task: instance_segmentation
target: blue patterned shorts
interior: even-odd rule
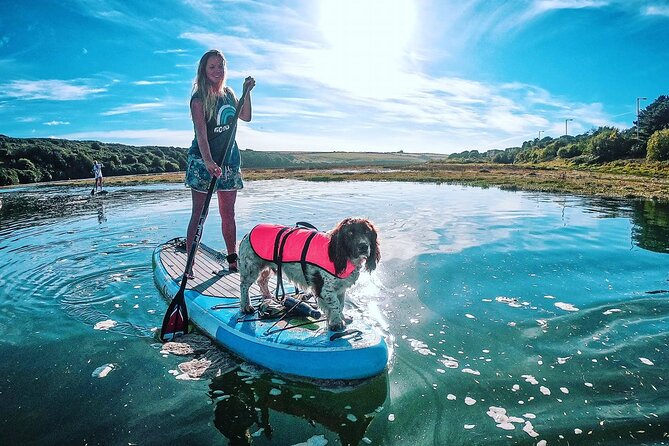
[[[203,159],[189,156],[188,161],[188,167],[186,172],[185,183],[187,187],[200,192],[207,192],[212,178],[206,168]],[[241,171],[239,168],[234,169],[224,168],[222,175],[218,177],[214,191],[238,190],[243,188],[243,183]]]

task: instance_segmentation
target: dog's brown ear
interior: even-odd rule
[[[345,241],[341,222],[337,227],[333,229],[330,235],[330,241],[328,249],[328,254],[335,267],[335,274],[337,275],[342,273],[346,268],[348,259],[347,256]]]
[[[377,264],[380,260],[380,249],[378,241],[377,232],[375,227],[370,223],[369,224],[371,232],[370,249],[370,255],[366,262],[365,268],[369,273],[376,269]]]

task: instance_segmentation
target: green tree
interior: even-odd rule
[[[572,143],[560,148],[557,153],[557,156],[562,159],[568,159],[573,158],[582,154],[583,150],[581,145],[576,143]]]
[[[669,160],[669,129],[665,129],[663,130],[659,130],[652,134],[648,141],[647,150],[647,161],[660,161]]]
[[[590,149],[590,153],[596,158],[601,161],[609,161],[621,158],[625,152],[625,146],[624,141],[619,132],[618,129],[610,127],[600,127],[590,139],[589,143]]]
[[[654,102],[644,109],[640,111],[639,116],[638,123],[635,120],[634,124],[638,126],[639,134],[639,138],[644,144],[656,131],[669,128],[669,96],[665,95],[660,95]]]

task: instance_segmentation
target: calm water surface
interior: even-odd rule
[[[180,185],[142,186],[114,189],[105,198],[90,198],[87,188],[20,188],[0,190],[0,443],[9,445],[78,444],[128,445],[181,444],[329,445],[350,444],[395,445],[669,445],[669,208],[652,202],[615,201],[440,185],[392,183],[314,183],[285,180],[250,182],[237,200],[238,237],[261,221],[291,224],[304,219],[325,230],[345,216],[367,216],[380,230],[382,260],[374,275],[364,275],[348,298],[375,314],[394,351],[387,373],[361,383],[312,383],[281,376],[239,361],[196,334],[188,342],[195,350],[179,355],[165,353],[155,335],[167,305],[153,285],[151,257],[154,246],[184,233],[190,211],[190,193]],[[214,211],[205,226],[204,243],[221,250],[220,220]],[[182,380],[196,366],[206,369],[200,380]]]

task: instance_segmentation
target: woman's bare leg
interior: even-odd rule
[[[236,239],[235,203],[236,203],[237,190],[231,191],[217,191],[219,211],[221,218],[221,228],[228,255],[232,254],[237,252]],[[230,267],[237,267],[237,262],[231,262]]]
[[[190,220],[187,231],[186,244],[186,253],[189,254],[191,249],[196,232],[202,210],[204,206],[206,199],[206,193],[196,191],[191,188],[192,198],[192,212]],[[192,268],[191,271],[192,274]]]

